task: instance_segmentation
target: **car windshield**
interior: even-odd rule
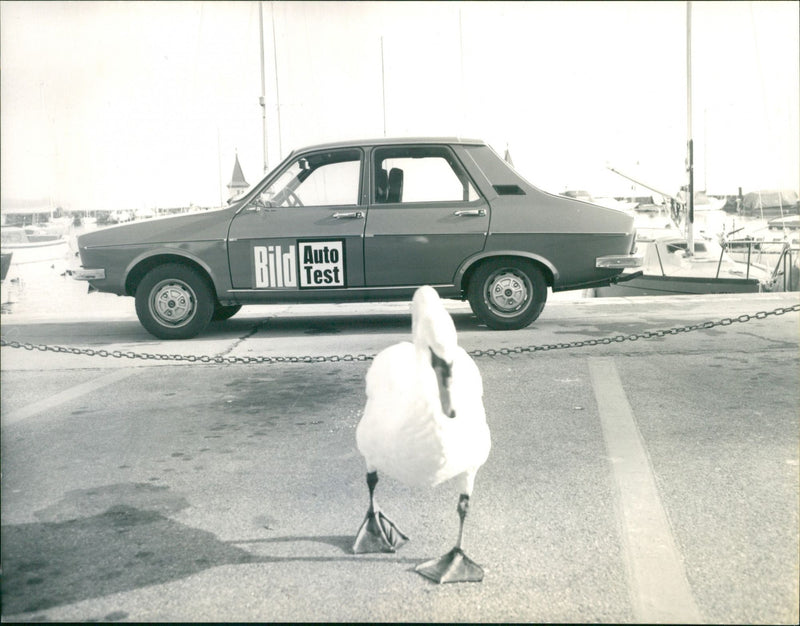
[[[338,150],[302,156],[292,161],[271,184],[263,189],[252,201],[252,205],[256,207],[327,206],[334,205],[356,205],[358,200],[361,158],[361,150]]]

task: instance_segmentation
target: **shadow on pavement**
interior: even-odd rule
[[[143,484],[125,483],[69,492],[61,502],[36,514],[56,520],[2,526],[2,615],[6,616],[45,610],[53,607],[182,579],[214,567],[228,565],[306,561],[316,562],[377,560],[381,557],[354,556],[351,551],[354,536],[302,536],[222,541],[210,532],[199,530],[173,520],[164,515],[188,507],[185,500],[170,493],[167,488]],[[317,556],[301,553],[296,556],[274,556],[253,554],[236,545],[290,543],[323,543],[341,550],[342,556]],[[77,511],[96,511],[104,507],[103,512],[76,518]],[[416,564],[414,559],[392,559],[398,562]]]
[[[191,341],[235,339],[245,337],[257,336],[262,338],[310,335],[343,335],[394,334],[410,338],[411,324],[411,315],[381,313],[373,315],[335,314],[325,314],[313,316],[251,317],[235,318],[220,322],[212,322],[204,332]],[[115,320],[75,322],[51,322],[15,324],[13,320],[3,320],[3,336],[6,340],[37,344],[41,343],[74,346],[103,346],[111,344],[135,344],[144,346],[163,342],[149,334],[137,321],[125,320]],[[469,313],[454,313],[453,317],[457,330],[462,331],[482,328],[476,318]],[[60,339],[54,342],[52,327],[57,325]]]
[[[248,563],[256,560],[249,553],[219,541],[211,533],[197,530],[171,520],[158,512],[139,509],[126,505],[116,505],[98,515],[54,523],[37,523],[3,526],[2,537],[3,578],[2,583],[2,613],[7,615],[41,610],[56,606],[183,578],[217,565]]]
[[[332,314],[252,318],[232,319],[222,322],[212,322],[200,338],[224,338],[230,335],[238,335],[255,330],[259,336],[325,335],[342,334],[355,335],[376,333],[410,335],[411,329],[411,314],[349,314]],[[480,327],[479,321],[470,313],[451,313],[457,330],[473,330]]]

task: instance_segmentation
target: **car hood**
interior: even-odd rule
[[[120,246],[135,244],[153,244],[205,240],[226,239],[229,224],[235,212],[235,206],[222,209],[182,215],[151,219],[144,221],[105,228],[83,234],[78,237],[78,247],[85,248]]]

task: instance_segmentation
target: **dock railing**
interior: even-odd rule
[[[732,259],[746,265],[746,277],[749,278],[751,266],[769,272],[769,284],[764,286],[766,291],[797,291],[800,287],[800,247],[796,244],[790,244],[785,241],[768,241],[748,239],[730,240],[722,242],[722,250],[717,270],[718,275],[723,258],[726,251]]]

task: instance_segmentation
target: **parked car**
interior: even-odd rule
[[[72,273],[75,279],[88,280],[92,289],[135,298],[137,315],[145,328],[158,338],[191,338],[204,330],[211,320],[227,319],[246,304],[410,300],[417,286],[432,285],[445,298],[468,300],[476,316],[491,329],[518,329],[529,325],[543,310],[549,285],[554,292],[607,285],[616,280],[625,268],[641,266],[641,257],[636,255],[633,217],[619,211],[547,193],[528,183],[484,142],[475,140],[424,138],[330,143],[296,150],[231,207],[195,214],[156,219],[89,232],[77,238],[82,268]]]

